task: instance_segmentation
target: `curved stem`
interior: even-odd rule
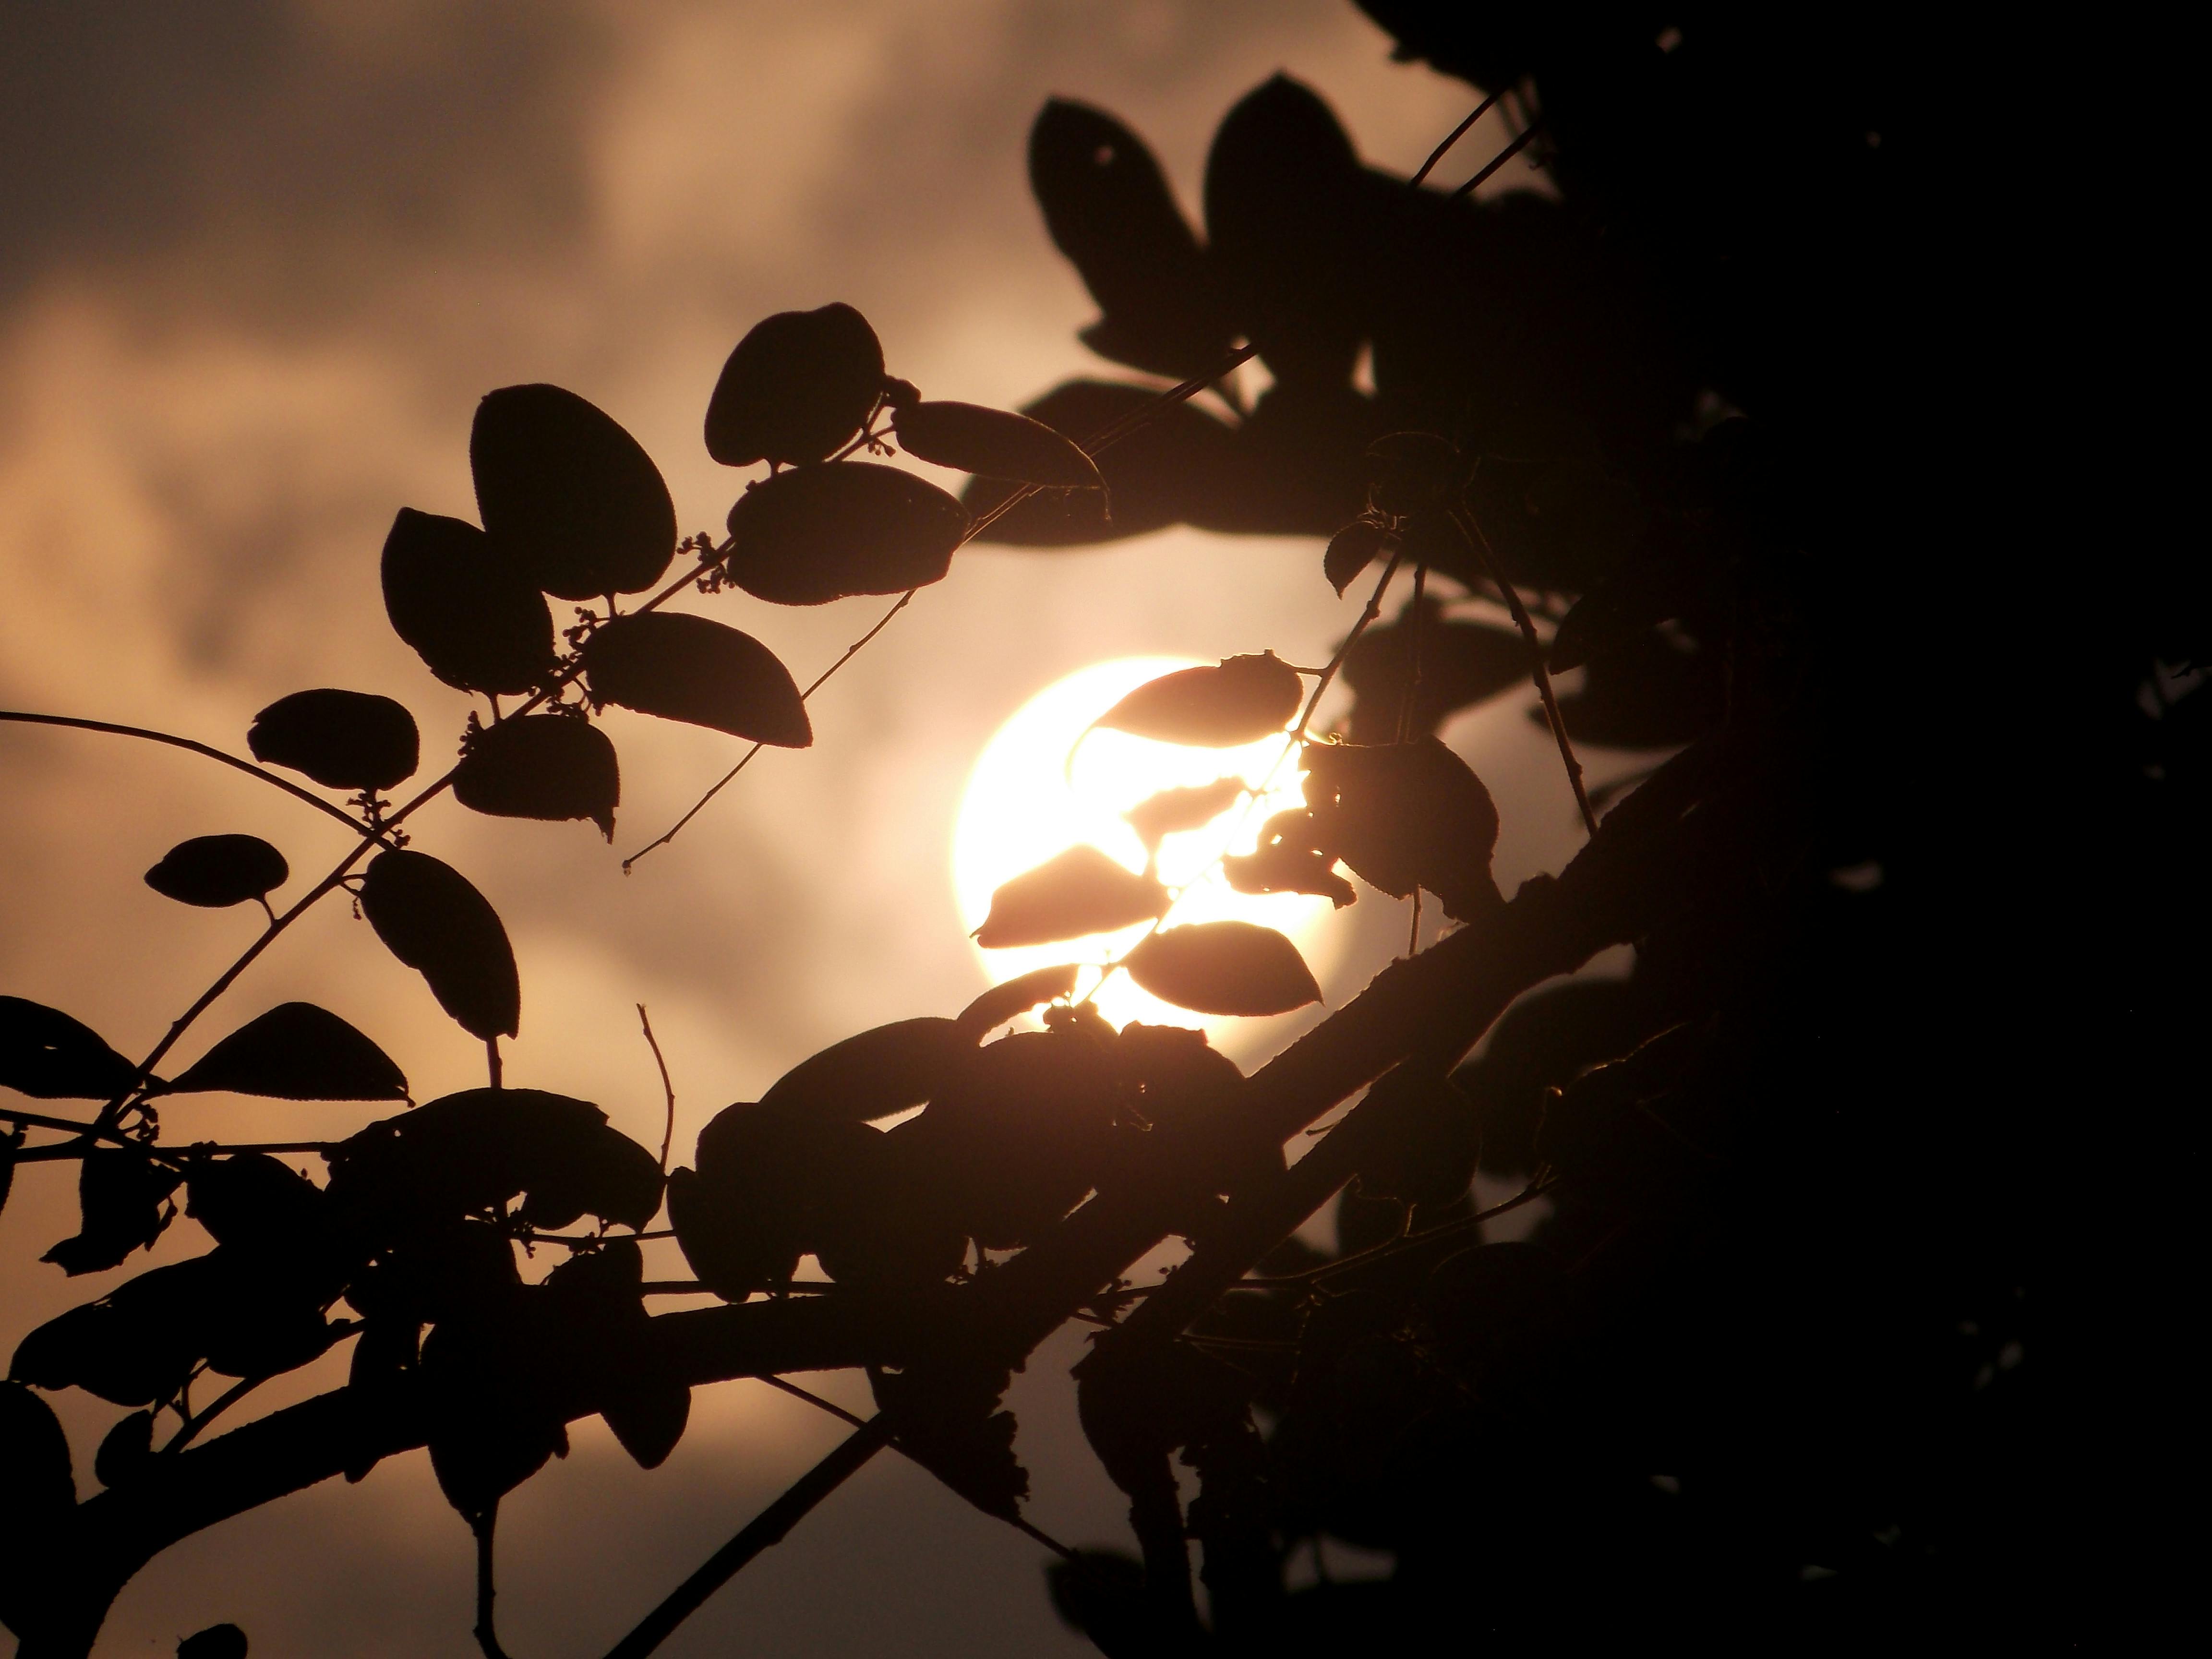
[[[357,835],[373,834],[361,821],[333,804],[266,769],[203,743],[155,730],[80,718],[0,709],[0,721],[41,725],[135,738],[177,748],[220,763],[279,789],[338,821]]]
[[[1490,94],[1437,146],[1419,169],[1407,181],[1409,189],[1419,187],[1458,141],[1486,113],[1498,103],[1503,93]]]

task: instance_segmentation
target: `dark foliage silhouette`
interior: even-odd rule
[[[704,416],[713,459],[770,468],[738,495],[724,539],[679,536],[659,469],[611,416],[556,386],[504,387],[483,400],[469,445],[483,527],[401,509],[381,555],[389,620],[439,680],[485,695],[453,769],[395,803],[421,758],[414,719],[386,696],[311,689],[261,712],[250,751],[337,792],[358,840],[137,1062],[61,1011],[0,997],[0,1086],[89,1115],[1,1108],[0,1197],[19,1162],[76,1161],[82,1223],[44,1258],[72,1275],[121,1266],[185,1216],[213,1249],[135,1276],[27,1334],[0,1390],[0,1613],[30,1659],[85,1654],[120,1587],[166,1546],[250,1506],[419,1447],[478,1542],[477,1641],[492,1656],[497,1511],[596,1413],[642,1467],[669,1455],[702,1383],[860,1367],[877,1413],[641,1618],[612,1656],[641,1656],[885,1445],[1050,1550],[1053,1605],[1107,1654],[1312,1654],[1456,1631],[1518,1650],[1692,1639],[1722,1652],[1856,1652],[1906,1631],[1961,1649],[2072,1642],[2107,1576],[2076,1425],[2090,1416],[2081,1263],[2054,1259],[2047,1152],[2086,1107],[2181,1097],[2178,1030],[2203,923],[2209,628],[2203,595],[2136,569],[2048,649],[2048,601],[1991,579],[1953,544],[1960,479],[1990,479],[2019,429],[2018,374],[1960,341],[1954,288],[1988,264],[1956,221],[1955,42],[1902,17],[1503,12],[1361,0],[1408,55],[1466,80],[1514,136],[1451,191],[1367,167],[1316,94],[1278,76],[1228,111],[1206,162],[1201,236],[1140,138],[1106,112],[1055,99],[1032,128],[1029,173],[1047,228],[1101,308],[1082,339],[1147,381],[1074,380],[1014,413],[924,399],[848,305],[770,316],[736,345]],[[1223,872],[1238,890],[1410,901],[1449,924],[1249,1077],[1188,1030],[1107,1023],[1060,966],[842,1041],[714,1118],[674,1168],[577,1098],[501,1086],[499,1039],[520,1030],[523,980],[499,916],[460,871],[407,844],[410,815],[446,788],[477,812],[615,825],[622,790],[605,704],[794,749],[813,741],[805,689],[750,635],[667,603],[729,591],[780,605],[900,595],[855,652],[975,540],[1084,546],[1179,523],[1326,546],[1298,579],[1366,596],[1324,667],[1243,654],[1141,686],[1098,725],[1202,749],[1278,737],[1304,790]],[[233,1031],[169,1080],[156,1071],[235,975],[310,905],[342,889],[451,1017],[487,1045],[488,1082],[316,1144],[319,1182],[262,1151],[162,1141],[155,1102],[178,1091],[404,1100],[400,1067],[336,1012],[292,1002]],[[1175,890],[1078,846],[1000,888],[979,942],[1009,948],[1152,924],[1111,970],[1193,1012],[1266,1016],[1320,995],[1291,940],[1249,923],[1178,921]],[[1075,1381],[1083,1431],[1128,1505],[1134,1549],[1069,1549],[1028,1525],[1007,1377],[1070,1319],[1097,1328]],[[1528,685],[1589,833],[1565,867],[1501,892],[1491,793],[1436,734],[1449,716]],[[250,836],[184,842],[144,878],[188,905],[264,902],[290,878],[282,852]],[[2106,889],[2061,893],[2049,829],[1987,810],[1990,778],[2038,779]],[[1129,814],[1148,850],[1251,809],[1228,779],[1158,795]],[[346,1387],[211,1436],[252,1387],[350,1341]],[[718,1309],[654,1316],[636,1237],[663,1217]],[[123,1407],[82,1500],[46,1392],[75,1388]],[[1937,690],[1964,633],[2005,644],[2003,705]],[[1577,745],[1646,752],[1628,783],[1586,792]],[[1330,1582],[1328,1540],[1389,1553],[1387,1578]],[[1984,501],[2014,548],[2048,550],[2065,530]],[[961,496],[877,459],[893,449],[971,476]],[[1902,429],[1906,387],[1948,399],[1942,433]],[[1555,982],[1615,945],[1633,947],[1626,977]],[[1156,1285],[1126,1275],[1173,1238],[1189,1254]],[[1494,1243],[1489,1223],[1543,1200],[1529,1237]],[[219,1625],[179,1653],[243,1654],[245,1636]],[[1296,1233],[1333,1201],[1334,1255]],[[1256,356],[1270,382],[1248,406],[1234,372]],[[1479,1171],[1512,1194],[1479,1212]],[[526,1282],[519,1243],[556,1263]]]

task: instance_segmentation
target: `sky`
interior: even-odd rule
[[[0,25],[0,705],[163,727],[239,753],[254,711],[293,690],[332,684],[395,696],[416,715],[433,776],[468,711],[389,630],[379,598],[376,553],[398,507],[474,517],[465,444],[476,399],[495,386],[550,380],[588,397],[625,424],[659,461],[685,530],[717,528],[744,478],[705,456],[698,422],[728,347],[769,312],[848,301],[875,323],[891,369],[933,396],[1012,406],[1076,374],[1120,375],[1074,339],[1095,309],[1045,234],[1024,174],[1026,126],[1048,95],[1101,104],[1145,134],[1191,207],[1212,126],[1236,97],[1282,70],[1328,97],[1369,162],[1408,173],[1471,105],[1465,86],[1389,59],[1389,41],[1345,0],[823,0],[823,4],[319,0],[15,0]],[[1319,576],[1319,543],[1170,532],[1091,552],[971,550],[813,702],[814,748],[768,753],[678,842],[623,877],[618,857],[665,825],[742,751],[723,735],[611,711],[624,793],[614,848],[586,826],[486,820],[445,801],[421,817],[417,844],[461,867],[500,909],[521,961],[525,1009],[507,1080],[592,1098],[635,1138],[657,1143],[663,1104],[634,1006],[648,1005],[678,1091],[678,1157],[706,1119],[829,1042],[888,1019],[954,1012],[987,982],[964,939],[950,878],[951,837],[968,770],[1001,721],[1062,674],[1125,654],[1324,658],[1356,613]],[[62,1006],[138,1054],[255,931],[249,913],[184,910],[145,889],[138,874],[185,836],[258,833],[308,873],[344,849],[343,830],[262,787],[175,752],[105,738],[0,726],[0,990]],[[99,1652],[152,1654],[215,1620],[240,1622],[264,1656],[470,1653],[468,1541],[417,1453],[205,1532],[155,1562],[118,1601]],[[842,1431],[758,1382],[698,1395],[689,1436],[662,1470],[637,1472],[596,1422],[577,1425],[574,1452],[510,1498],[501,1522],[501,1632],[518,1659],[597,1654]],[[1090,1652],[1048,1610],[1037,1547],[886,1455],[709,1606],[664,1651],[994,1656]],[[182,1055],[281,1000],[321,1002],[398,1058],[420,1099],[481,1081],[482,1054],[342,904],[325,903],[240,982]],[[1125,1542],[1121,1502],[1082,1450],[1064,1370],[1081,1349],[1063,1334],[1015,1384],[1037,1524],[1074,1542]],[[1506,888],[1571,848],[1573,811],[1544,739],[1509,697],[1447,729],[1500,799]],[[71,1227],[67,1175],[51,1164],[23,1174],[0,1224],[0,1337],[7,1340],[125,1274],[68,1282],[35,1257]],[[876,600],[784,611],[732,594],[710,612],[767,641],[805,683],[875,619]],[[210,1097],[168,1108],[169,1138],[287,1139],[349,1133],[372,1110]],[[1386,958],[1402,915],[1370,893],[1328,999],[1339,1003]],[[113,1411],[63,1402],[82,1471]],[[270,1387],[278,1405],[337,1380],[320,1368]],[[198,1230],[179,1225],[152,1259],[197,1253]],[[1496,148],[1478,131],[1461,173]]]

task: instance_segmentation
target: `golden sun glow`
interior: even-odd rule
[[[994,888],[1076,843],[1089,842],[1133,871],[1144,868],[1146,849],[1122,813],[1160,790],[1207,784],[1232,775],[1263,794],[1243,801],[1199,830],[1168,836],[1161,847],[1157,873],[1178,898],[1167,925],[1233,918],[1276,928],[1290,936],[1324,983],[1334,957],[1328,899],[1298,895],[1247,896],[1230,889],[1217,866],[1222,854],[1249,852],[1267,816],[1301,805],[1296,769],[1279,736],[1231,750],[1183,748],[1103,729],[1084,735],[1091,724],[1133,688],[1159,676],[1198,665],[1192,658],[1143,656],[1099,663],[1070,674],[1036,694],[1002,726],[980,755],[965,790],[954,838],[954,884],[963,923],[971,931],[982,923]],[[1139,927],[1061,944],[976,952],[993,982],[1058,963],[1081,962],[1095,968],[1078,979],[1078,997],[1095,991],[1098,1008],[1116,1026],[1133,1019],[1206,1028],[1217,1043],[1243,1049],[1268,1022],[1209,1018],[1162,1003],[1117,973],[1100,984],[1102,967],[1126,951],[1147,929]]]

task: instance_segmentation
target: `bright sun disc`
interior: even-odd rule
[[[1320,924],[1333,910],[1327,898],[1299,895],[1247,896],[1229,889],[1217,865],[1224,853],[1249,853],[1267,817],[1303,805],[1294,760],[1285,760],[1281,736],[1231,750],[1187,749],[1111,731],[1085,731],[1131,690],[1161,675],[1200,664],[1185,658],[1146,657],[1109,660],[1072,673],[1036,695],[1000,728],[978,758],[963,795],[953,848],[955,891],[967,929],[981,927],[996,887],[1079,842],[1089,842],[1134,872],[1145,867],[1145,848],[1121,814],[1158,792],[1237,776],[1250,788],[1267,787],[1256,803],[1249,797],[1201,830],[1167,836],[1161,848],[1158,873],[1170,890],[1182,890],[1168,925],[1231,919],[1274,927],[1289,935],[1324,982],[1332,956]],[[1121,955],[1146,932],[1142,925],[1073,942],[976,952],[994,983],[1059,962],[1103,964]],[[1217,1042],[1253,1035],[1262,1022],[1209,1018],[1162,1003],[1117,973],[1097,991],[1098,1009],[1116,1025],[1135,1020],[1206,1027]],[[1079,978],[1079,996],[1098,985],[1095,971]]]

